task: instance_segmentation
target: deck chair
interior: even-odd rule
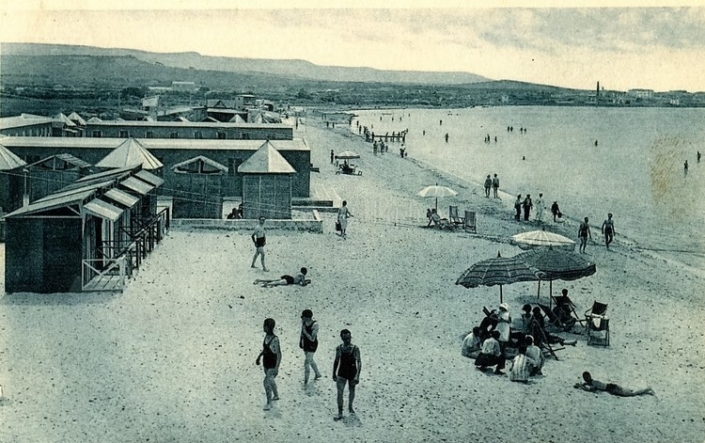
[[[587,344],[596,344],[606,346],[610,346],[610,340],[609,319],[606,315],[608,305],[594,300],[593,306],[585,312],[585,327],[587,334]]]
[[[534,337],[534,344],[540,348],[545,355],[549,355],[558,360],[559,360],[555,352],[566,348],[562,347],[555,347],[551,345],[549,341],[546,333],[539,323],[534,319],[532,319],[530,326],[531,335]]]
[[[447,219],[445,218],[441,218],[438,214],[434,212],[429,218],[429,224],[428,226],[437,228],[442,229],[455,230],[456,226]]]
[[[568,306],[571,313],[571,317],[578,323],[582,325],[586,321],[582,318],[576,313],[575,305],[570,298],[566,294],[566,296],[562,295],[556,296],[551,295],[551,300],[555,306]]]
[[[458,211],[458,206],[449,206],[449,217],[448,217],[451,222],[456,225],[464,225],[465,220],[464,218],[459,216]]]
[[[544,313],[546,319],[548,320],[547,323],[558,330],[563,330],[563,326],[560,322],[558,318],[554,313],[551,308],[545,305],[539,303],[538,305]]]
[[[463,227],[466,232],[476,233],[476,213],[473,211],[469,211],[465,210],[465,216],[463,220]]]

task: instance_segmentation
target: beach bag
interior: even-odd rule
[[[335,223],[335,227],[336,231],[341,231],[341,225],[339,221],[336,221]]]

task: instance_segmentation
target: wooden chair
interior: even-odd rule
[[[545,355],[549,355],[553,357],[557,360],[559,360],[555,352],[566,348],[562,347],[553,347],[549,341],[546,333],[539,323],[536,319],[532,319],[530,326],[531,335],[534,337],[534,341],[535,345],[539,347]]]
[[[476,212],[472,211],[465,210],[465,216],[463,220],[463,227],[466,232],[476,233]]]

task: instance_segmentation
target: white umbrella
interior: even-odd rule
[[[436,185],[428,186],[422,189],[418,194],[419,196],[426,197],[435,197],[436,201],[436,211],[438,206],[438,197],[444,197],[453,196],[457,195],[457,192],[450,188],[444,186],[440,186]]]
[[[359,154],[353,151],[346,151],[334,156],[338,159],[356,159],[361,158]]]
[[[535,230],[514,235],[512,238],[513,243],[523,249],[531,249],[537,247],[551,247],[554,249],[574,250],[575,242],[569,238],[565,237],[564,236],[543,230]]]

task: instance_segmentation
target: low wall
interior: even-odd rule
[[[244,231],[254,231],[259,221],[255,219],[239,219],[235,220],[221,219],[171,219],[171,229],[187,228],[192,229],[215,230]],[[323,223],[317,210],[312,210],[312,219],[267,219],[265,223],[265,229],[268,231],[300,231],[318,233],[323,233]]]

